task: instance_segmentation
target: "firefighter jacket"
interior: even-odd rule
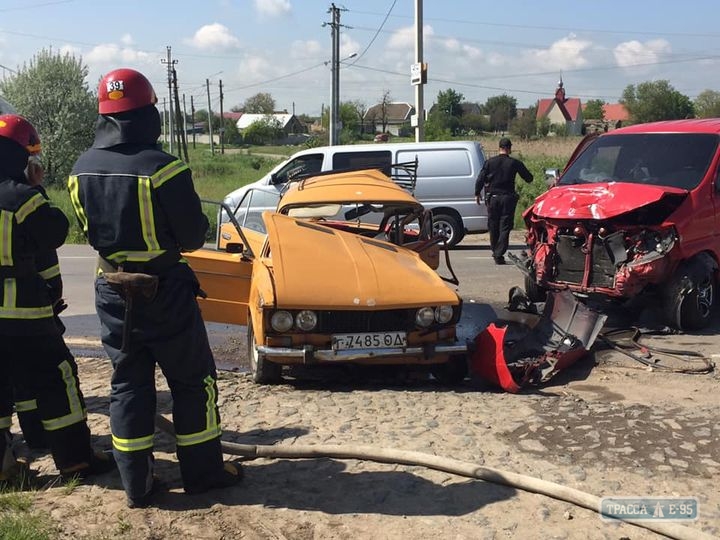
[[[112,116],[99,115],[94,145],[79,157],[72,170],[68,185],[73,205],[80,224],[90,243],[106,261],[115,266],[123,265],[127,271],[133,271],[129,267],[141,267],[143,272],[157,273],[181,260],[180,252],[197,249],[204,244],[208,221],[202,210],[199,198],[194,188],[190,169],[184,162],[161,150],[156,143],[160,133],[160,118],[154,105],[137,110]],[[159,267],[157,272],[152,272],[155,261]]]
[[[50,290],[38,267],[38,256],[52,252],[65,241],[69,224],[62,210],[52,206],[42,190],[27,185],[23,178],[11,177],[0,170],[0,277],[3,283],[2,303],[0,307],[0,335],[45,335],[59,332],[54,322]]]

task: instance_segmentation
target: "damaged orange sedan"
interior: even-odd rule
[[[437,275],[443,238],[432,234],[432,217],[410,193],[377,169],[317,175],[293,182],[278,200],[277,191],[259,188],[248,191],[236,209],[226,209],[233,219],[220,227],[216,249],[202,249],[186,255],[207,297],[199,300],[206,321],[247,325],[248,358],[255,383],[275,383],[281,381],[283,365],[334,363],[389,364],[426,365],[439,381],[449,383],[461,381],[467,374],[466,347],[456,336],[463,301],[445,281],[457,281]]]

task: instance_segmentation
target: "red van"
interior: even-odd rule
[[[537,198],[524,213],[529,248],[525,257],[516,261],[526,275],[526,289],[532,300],[541,300],[547,290],[569,289],[577,295],[625,301],[641,295],[654,295],[669,324],[680,329],[700,329],[709,324],[716,295],[720,250],[720,190],[719,163],[720,119],[692,119],[641,124],[586,138],[573,153],[566,168],[548,191]]]

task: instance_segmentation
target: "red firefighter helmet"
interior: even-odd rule
[[[98,91],[98,109],[100,114],[113,114],[133,110],[157,103],[157,97],[151,84],[145,76],[136,70],[124,68],[111,71],[101,79]]]
[[[39,154],[41,150],[41,146],[40,139],[37,132],[30,122],[22,116],[15,114],[5,114],[0,116],[0,136],[12,140],[21,146],[31,155]]]

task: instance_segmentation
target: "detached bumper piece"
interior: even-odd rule
[[[605,322],[607,316],[596,312],[583,305],[569,291],[549,292],[541,317],[534,319],[534,324],[526,322],[498,321],[492,323],[475,338],[475,350],[470,361],[470,373],[510,392],[517,393],[526,385],[538,386],[546,382],[561,370],[573,364],[590,350]]]

